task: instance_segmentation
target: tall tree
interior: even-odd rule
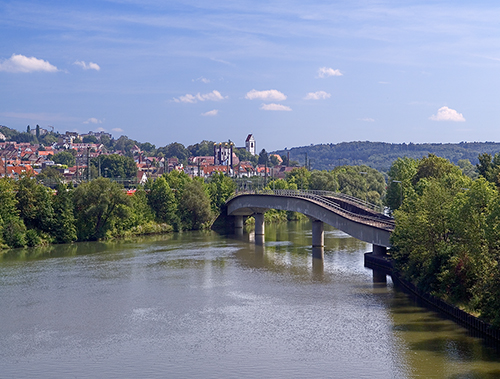
[[[212,214],[211,212],[210,199],[206,191],[202,182],[198,180],[194,180],[188,183],[187,183],[184,189],[184,193],[179,203],[179,210],[184,228],[191,230],[196,230],[201,229],[204,224],[210,221]]]
[[[130,204],[130,200],[124,192],[122,187],[106,178],[99,178],[80,185],[75,189],[73,197],[77,230],[77,235],[79,240],[97,240],[105,237],[107,232],[111,230],[122,219],[128,216],[130,211],[128,207]]]
[[[76,240],[77,238],[75,219],[73,211],[73,198],[72,200],[73,191],[72,187],[59,183],[56,189],[57,193],[52,199],[52,204],[54,211],[54,219],[52,233],[51,232],[57,243],[68,243]]]

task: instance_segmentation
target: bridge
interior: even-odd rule
[[[324,191],[278,190],[264,190],[260,191],[239,193],[228,199],[226,203],[227,209],[226,215],[232,218],[236,233],[242,233],[245,216],[255,216],[255,236],[263,238],[265,229],[264,214],[267,210],[272,209],[292,211],[301,213],[309,217],[312,221],[312,235],[313,257],[315,251],[320,251],[316,255],[317,259],[323,257],[322,249],[324,245],[324,222],[362,241],[372,244],[374,255],[384,255],[390,245],[390,236],[394,229],[394,219],[383,214],[379,207],[348,195]]]

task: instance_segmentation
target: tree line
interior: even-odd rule
[[[405,278],[422,290],[450,302],[500,328],[500,154],[492,156],[488,154],[480,156],[476,167],[480,174],[476,180],[465,174],[463,170],[446,159],[431,154],[422,159],[400,158],[394,162],[389,172],[389,183],[386,203],[393,211],[397,223],[392,238],[392,254],[396,270]]]
[[[235,184],[231,179],[221,174],[214,174],[207,183],[198,178],[192,179],[183,172],[173,171],[154,181],[150,180],[143,186],[139,186],[132,197],[117,183],[107,178],[98,178],[81,184],[75,188],[70,184],[59,183],[55,191],[41,184],[32,176],[26,175],[16,181],[5,177],[0,180],[0,247],[14,247],[34,246],[51,243],[67,243],[75,241],[89,241],[138,234],[147,234],[172,231],[201,229],[208,225],[228,196],[234,192]]]
[[[460,161],[468,161],[474,165],[478,163],[478,156],[484,153],[493,155],[500,150],[500,143],[492,142],[463,142],[455,144],[449,143],[424,143],[420,144],[408,143],[392,143],[362,141],[322,144],[298,147],[275,151],[280,155],[290,154],[290,159],[298,161],[301,165],[320,170],[329,170],[336,166],[349,165],[366,165],[386,173],[396,159],[404,157],[419,159],[426,156],[430,153],[447,159],[451,162],[458,165]]]

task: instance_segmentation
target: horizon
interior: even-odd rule
[[[257,156],[263,148],[268,153],[272,153],[280,151],[288,151],[294,149],[307,148],[322,145],[337,145],[345,143],[347,144],[352,143],[377,143],[399,145],[411,145],[409,144],[418,145],[449,145],[472,144],[476,143],[479,144],[500,144],[500,141],[471,141],[449,142],[420,142],[416,143],[412,142],[397,142],[375,141],[363,141],[359,140],[355,141],[344,141],[333,143],[326,142],[315,144],[287,147],[269,150],[264,147],[260,148],[256,152]],[[188,144],[183,144],[182,142],[174,141],[170,142],[166,145],[157,145],[150,142],[152,141],[146,141],[134,140],[139,143],[150,143],[157,148],[164,147],[171,143],[181,143],[185,148],[202,142],[202,140]],[[27,130],[18,130],[5,125],[0,125],[0,127],[6,127],[20,132],[24,132]],[[235,148],[245,148],[244,143],[241,146],[236,144],[235,141],[230,141],[235,144]],[[116,140],[123,136],[131,138],[125,135],[121,135],[116,138],[112,133],[112,139]],[[90,131],[78,133],[81,135],[91,132],[97,132],[97,130],[88,130]],[[54,129],[54,132],[63,135],[68,131],[61,132]],[[218,141],[208,140],[207,141],[216,143],[228,142],[226,141]]]
[[[255,136],[258,147],[273,151],[320,144],[365,141],[392,143],[452,143],[500,140],[499,119],[496,109],[499,99],[500,39],[494,37],[499,31],[500,6],[487,0],[458,4],[450,1],[412,1],[402,4],[392,1],[345,1],[329,4],[316,0],[307,4],[296,1],[258,3],[247,1],[235,3],[218,0],[209,4],[191,0],[164,2],[157,0],[92,0],[83,4],[50,0],[42,4],[21,0],[11,3],[0,3],[0,30],[5,37],[0,48],[0,79],[2,83],[0,123],[22,132],[28,125],[85,133],[89,128],[164,146],[175,141],[188,146],[204,140],[243,142],[248,133]]]

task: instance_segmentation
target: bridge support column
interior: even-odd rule
[[[377,245],[373,244],[373,255],[378,256],[385,256],[387,252],[387,248],[384,246]]]
[[[324,245],[324,225],[322,221],[317,220],[313,220],[312,223],[312,247],[314,248],[319,247],[323,247]]]
[[[255,235],[258,236],[262,236],[266,233],[265,232],[264,213],[257,213],[255,215],[254,213],[255,223]]]
[[[244,222],[243,221],[243,216],[239,215],[235,215],[237,216],[234,216],[234,231],[236,235],[242,235],[243,233]]]

